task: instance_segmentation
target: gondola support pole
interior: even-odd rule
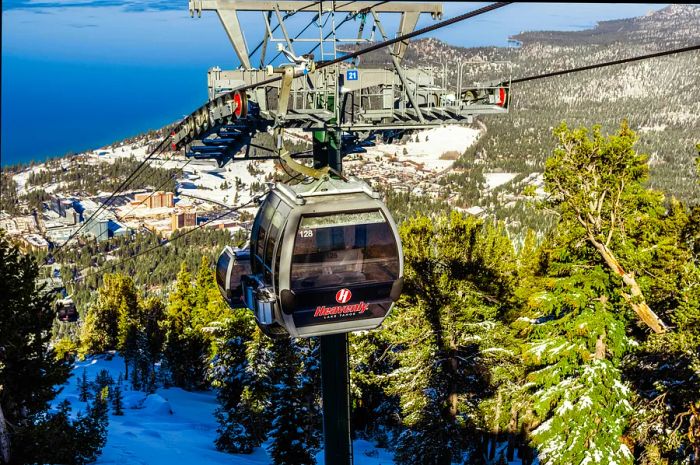
[[[321,374],[324,446],[325,465],[353,465],[353,459],[350,432],[349,366],[348,349],[348,337],[346,333],[320,336]],[[342,173],[342,166],[340,150],[340,133],[334,130],[326,130],[313,132],[313,142],[314,168],[328,166],[337,173]]]

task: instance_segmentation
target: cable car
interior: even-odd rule
[[[381,324],[400,295],[403,285],[403,254],[396,224],[378,194],[363,182],[355,178],[346,181],[325,177],[311,183],[292,186],[277,184],[267,195],[259,209],[253,225],[249,249],[242,250],[224,249],[217,262],[217,282],[225,299],[232,308],[247,307],[254,312],[259,327],[270,337],[306,337],[373,329]]]
[[[76,305],[75,304],[70,296],[69,296],[62,299],[58,299],[56,303],[55,309],[57,317],[60,321],[67,322],[75,322],[78,320],[79,316]]]
[[[44,293],[52,296],[55,300],[53,306],[57,319],[64,322],[76,322],[79,318],[79,313],[73,299],[69,296],[66,288],[62,280],[59,269],[55,268],[52,272],[51,277],[40,280],[38,284],[42,288]]]

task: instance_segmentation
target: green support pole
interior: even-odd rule
[[[350,432],[349,374],[348,341],[347,334],[320,336],[321,372],[323,412],[323,429],[324,437],[325,465],[352,465],[353,461]],[[329,166],[340,174],[342,172],[339,133],[333,130],[313,132],[314,167],[319,168],[325,166]]]

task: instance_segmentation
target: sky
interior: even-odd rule
[[[3,0],[2,5],[2,93],[1,164],[6,165],[91,149],[167,124],[187,114],[206,100],[206,70],[216,64],[226,70],[239,64],[215,12],[203,12],[201,18],[190,18],[186,0]],[[639,16],[666,6],[659,4],[576,4],[522,3],[510,5],[467,21],[444,28],[427,35],[460,46],[506,45],[510,35],[529,30],[578,30],[594,27],[597,21]],[[263,24],[259,14],[247,13],[240,16],[249,49],[261,39]],[[444,2],[444,18],[448,18],[488,3]],[[383,18],[389,31],[394,31],[399,17]],[[298,30],[304,17],[288,23],[290,31]],[[417,25],[422,27],[435,23],[426,14]],[[351,35],[358,25],[350,20],[345,31]]]

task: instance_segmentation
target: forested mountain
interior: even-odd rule
[[[510,112],[507,116],[483,117],[488,132],[475,156],[484,160],[487,167],[514,172],[541,170],[555,143],[550,131],[564,119],[571,125],[601,124],[605,130],[612,130],[623,119],[628,119],[631,128],[639,132],[638,150],[649,155],[652,170],[650,184],[686,201],[700,198],[696,175],[690,167],[695,156],[694,146],[700,136],[700,53],[692,52],[513,85]],[[519,78],[697,44],[700,39],[697,28],[700,23],[700,7],[691,5],[673,5],[644,17],[602,22],[594,29],[575,32],[527,32],[514,37],[523,43],[520,48],[457,48],[433,39],[415,41],[407,50],[406,65],[435,65],[431,57],[437,57],[444,63],[464,61],[509,61],[512,66],[512,78]],[[486,81],[490,77],[479,74],[483,68],[474,66],[473,80]],[[499,76],[494,70],[490,78],[508,78],[505,66]],[[446,69],[456,80],[456,67],[451,66]]]
[[[519,195],[528,183],[522,181],[533,173],[540,173],[555,144],[551,131],[564,120],[572,126],[600,124],[605,131],[613,130],[624,118],[639,135],[637,150],[650,156],[650,186],[691,204],[700,200],[700,188],[692,165],[695,155],[694,146],[700,138],[700,52],[686,53],[512,85],[510,112],[506,115],[482,116],[477,119],[485,124],[486,132],[456,164],[463,170],[450,175],[448,181],[466,206],[479,205],[512,225],[511,232],[517,232],[524,226],[539,229],[552,221],[529,208]],[[463,85],[520,78],[697,44],[699,40],[700,7],[692,5],[672,5],[643,17],[602,22],[594,29],[572,32],[526,32],[513,37],[523,45],[516,48],[489,47],[475,48],[456,47],[435,39],[416,40],[408,49],[404,62],[405,66],[432,66],[438,69],[439,82],[444,71],[449,82],[456,83],[459,63],[472,62],[464,67]],[[464,174],[496,171],[518,173],[513,182],[485,194],[478,188],[479,176]],[[361,66],[390,66],[388,51],[381,50],[364,57]],[[479,62],[508,62],[500,65],[478,65]]]

